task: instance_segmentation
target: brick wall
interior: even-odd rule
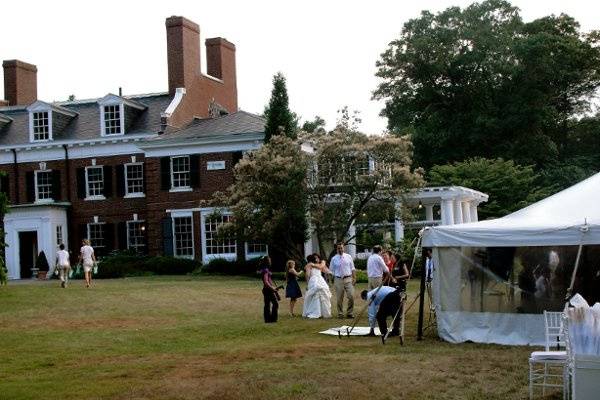
[[[235,159],[234,152],[199,154],[199,187],[187,192],[171,192],[161,189],[161,171],[160,158],[145,158],[143,153],[135,154],[137,162],[144,162],[145,198],[125,198],[118,195],[116,170],[117,166],[132,162],[131,155],[95,158],[96,166],[112,166],[111,195],[104,200],[86,200],[78,196],[77,183],[77,169],[92,166],[92,159],[70,159],[68,169],[65,160],[50,161],[46,162],[46,169],[61,171],[61,188],[59,201],[70,202],[68,217],[69,249],[78,249],[82,239],[87,237],[84,225],[94,222],[94,216],[98,216],[98,221],[109,224],[113,230],[110,236],[112,240],[108,243],[109,248],[118,249],[119,240],[118,223],[133,220],[133,213],[138,214],[138,219],[145,221],[149,255],[158,255],[163,253],[162,229],[161,221],[170,215],[166,213],[166,209],[182,209],[199,208],[201,200],[209,200],[215,191],[224,191],[233,181],[232,167]],[[40,162],[18,163],[18,188],[19,204],[27,204],[26,173],[40,169]],[[0,165],[0,170],[7,173],[9,181],[9,200],[12,205],[16,204],[17,195],[14,189],[15,170],[13,164]],[[194,238],[196,259],[201,257],[200,213],[194,212]],[[208,161],[225,161],[225,170],[207,171]]]

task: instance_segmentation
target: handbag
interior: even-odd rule
[[[76,275],[80,275],[81,273],[81,263],[78,263],[76,269],[75,273]]]
[[[68,278],[71,279],[72,279],[74,274],[74,270],[71,268],[69,269]]]
[[[93,273],[95,276],[98,272],[98,266],[97,261],[95,264],[94,262]]]

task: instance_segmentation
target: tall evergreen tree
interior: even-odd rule
[[[297,119],[294,113],[289,110],[289,102],[286,85],[286,80],[283,74],[280,72],[273,76],[273,87],[268,107],[265,108],[264,114],[267,121],[265,128],[265,142],[267,143],[271,137],[282,134],[291,138],[295,138],[297,129]]]

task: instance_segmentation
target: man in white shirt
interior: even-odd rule
[[[426,277],[426,282],[429,283],[432,281],[434,272],[435,270],[434,264],[432,256],[432,251],[433,250],[429,249],[426,252],[426,263],[425,267]]]
[[[56,259],[55,267],[59,270],[61,285],[62,289],[66,287],[68,280],[68,276],[71,268],[70,263],[70,257],[69,253],[65,250],[65,246],[61,243],[59,247],[59,251],[57,252]]]
[[[349,318],[354,318],[353,312],[354,300],[354,286],[356,282],[356,274],[352,256],[344,252],[344,244],[341,242],[336,245],[336,250],[337,254],[331,259],[330,265],[330,269],[334,277],[334,284],[336,295],[338,318],[344,318],[343,306],[344,292],[348,300],[346,316]]]
[[[384,278],[389,274],[389,270],[380,254],[382,250],[381,246],[377,245],[373,249],[373,254],[368,258],[367,263],[368,286],[368,290],[374,289],[378,287],[382,284]]]
[[[369,291],[364,290],[361,294],[362,299],[369,302],[368,311],[368,317],[370,329],[369,335],[374,336],[374,329],[377,324],[383,337],[387,332],[387,317],[396,315],[399,309],[401,301],[400,296],[400,291],[393,287],[387,286],[380,287]],[[393,323],[392,331],[390,332],[390,336],[398,336],[400,323],[401,318],[396,318]]]

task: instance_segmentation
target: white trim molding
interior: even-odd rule
[[[200,213],[200,231],[201,239],[202,261],[204,263],[210,262],[211,260],[220,258],[228,260],[233,261],[237,260],[237,239],[235,240],[235,244],[236,252],[232,253],[211,254],[207,254],[206,232],[205,227],[206,219],[212,214],[216,211],[219,211],[221,215],[227,216],[231,216],[233,213],[226,208],[208,207],[199,209]]]
[[[178,258],[195,259],[195,246],[194,223],[193,212],[188,210],[173,210],[171,213],[172,235],[173,256]],[[175,228],[175,218],[191,218],[192,254],[190,255],[177,255],[176,239]]]

